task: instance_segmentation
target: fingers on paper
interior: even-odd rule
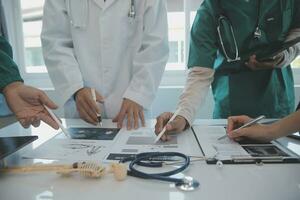
[[[233,131],[235,129],[243,125],[251,120],[251,118],[245,115],[240,115],[242,116],[233,116],[229,117],[227,121],[228,121],[227,124],[227,132],[229,133]]]

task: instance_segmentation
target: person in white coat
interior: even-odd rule
[[[153,101],[163,73],[169,55],[168,42],[168,32],[166,4],[165,0],[46,0],[44,7],[43,25],[41,38],[45,63],[55,88],[65,106],[65,117],[79,117],[92,124],[97,124],[97,113],[101,113],[105,118],[109,118],[118,123],[118,127],[122,127],[124,119],[127,119],[127,129],[133,129],[145,124],[144,109],[148,109]],[[90,88],[95,88],[98,102],[103,102],[99,108],[92,98]]]

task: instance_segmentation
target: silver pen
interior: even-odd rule
[[[96,93],[94,88],[91,88],[91,91],[92,97],[95,102],[96,104],[97,102],[96,97]],[[102,117],[100,113],[97,113],[97,119],[100,126],[102,127]]]
[[[68,132],[64,127],[60,121],[57,117],[52,110],[45,105],[44,106],[45,108],[48,112],[52,118],[58,125],[61,129],[63,133],[64,133],[67,138],[71,138],[70,134]]]
[[[240,127],[232,131],[233,132],[240,130],[240,129],[248,127],[252,125],[265,118],[265,117],[266,116],[262,115],[256,118],[251,120]],[[229,136],[227,134],[223,136],[218,138],[218,140],[224,139],[225,138]]]
[[[173,121],[178,115],[181,110],[182,109],[178,108],[169,120],[162,130],[157,136],[154,142],[154,144],[157,143],[164,134],[166,132],[166,128],[167,124]]]

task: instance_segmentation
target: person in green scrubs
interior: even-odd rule
[[[23,84],[23,80],[20,75],[17,66],[13,60],[11,47],[4,37],[0,36],[0,91],[5,97],[7,103],[11,110],[16,116],[19,121],[24,128],[28,128],[31,124],[36,127],[39,126],[41,120],[48,124],[53,128],[58,129],[58,125],[51,117],[42,104],[46,105],[52,109],[56,109],[57,107],[47,96],[43,91],[37,89]]]
[[[300,44],[296,44],[272,57],[266,58],[282,45],[286,41],[294,39],[300,36],[300,1],[294,0],[288,0],[284,1],[278,0],[269,1],[265,0],[205,0],[199,9],[195,18],[191,32],[191,37],[188,64],[189,72],[186,85],[176,110],[180,109],[178,116],[172,122],[167,125],[167,130],[173,132],[180,132],[192,124],[198,106],[203,102],[209,88],[211,85],[215,104],[213,118],[226,118],[230,116],[244,114],[254,117],[262,114],[269,118],[279,118],[289,115],[294,109],[294,83],[290,63],[299,54]],[[156,133],[160,132],[173,114],[168,112],[162,114],[157,118]]]

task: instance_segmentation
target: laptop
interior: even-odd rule
[[[4,158],[13,153],[17,151],[27,145],[38,139],[38,136],[18,136],[14,137],[0,137],[0,160],[4,159]]]

